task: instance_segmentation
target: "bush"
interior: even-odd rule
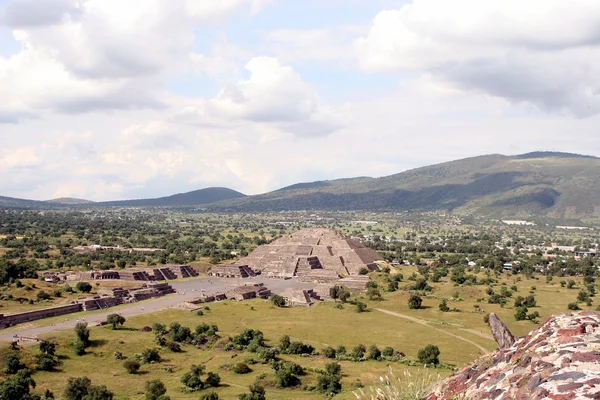
[[[252,370],[247,364],[243,363],[238,363],[233,367],[232,371],[237,374],[246,374],[252,372]]]
[[[353,360],[357,361],[363,358],[365,354],[366,350],[365,346],[361,344],[360,344],[353,348],[353,349],[351,353],[350,352],[350,356]]]
[[[80,340],[75,340],[74,345],[75,354],[81,356],[85,354],[86,345]]]
[[[322,350],[322,354],[327,358],[332,358],[332,359],[336,357],[336,351],[333,347],[329,346],[327,346]]]
[[[280,295],[275,294],[271,296],[271,301],[275,306],[280,307],[285,307],[286,304],[285,299],[284,297]]]
[[[295,342],[291,342],[287,349],[286,348],[285,353],[290,354],[300,355],[305,354],[312,354],[315,350],[313,346],[312,345],[303,343],[298,341],[293,341]]]
[[[378,347],[374,344],[370,346],[367,358],[371,360],[378,360],[380,359],[382,354]]]
[[[11,354],[7,357],[4,373],[9,374],[16,374],[19,370],[27,368],[22,364],[21,365],[20,359],[17,355]]]
[[[40,301],[44,300],[48,300],[51,298],[50,294],[42,290],[43,291],[39,291],[36,295],[36,300]]]
[[[317,382],[317,389],[322,393],[329,397],[341,392],[342,385],[341,384],[341,366],[336,363],[325,364],[325,373],[320,375]]]
[[[527,314],[528,310],[527,307],[523,306],[517,308],[515,314],[515,318],[517,321],[526,320],[527,318]]]
[[[122,326],[125,322],[126,321],[124,317],[119,314],[113,313],[114,314],[109,314],[107,317],[107,323],[111,325],[113,330],[117,329],[117,326]]]
[[[395,351],[392,347],[388,346],[384,348],[381,353],[383,357],[393,357],[395,353]]]
[[[418,350],[418,359],[420,363],[430,365],[439,365],[439,358],[440,352],[438,347],[430,344],[428,344],[425,348]]]
[[[167,331],[166,326],[163,324],[157,323],[153,323],[152,325],[152,329],[155,334],[157,335],[161,335],[166,333]]]
[[[570,310],[577,311],[575,310],[580,310],[580,308],[576,302],[573,302],[568,304],[568,309]]]
[[[439,310],[443,312],[447,312],[451,310],[450,309],[447,303],[446,299],[443,299],[441,303],[439,305]]]
[[[409,309],[417,309],[421,308],[422,303],[422,299],[420,296],[413,294],[409,297],[408,301],[408,305]]]
[[[367,311],[367,306],[365,303],[358,301],[356,303],[356,309],[355,307],[356,312],[361,313]]]
[[[219,396],[214,392],[208,392],[210,393],[206,393],[200,396],[199,400],[219,400]]]
[[[159,350],[155,348],[147,348],[142,352],[141,357],[141,358],[144,363],[148,363],[159,362],[161,361],[161,357],[159,353]]]
[[[159,380],[153,380],[151,381],[147,381],[145,385],[146,393],[146,400],[167,400],[170,398],[166,396],[166,389],[163,383]]]
[[[78,282],[76,285],[76,289],[81,292],[84,293],[88,293],[92,290],[92,286],[90,283],[86,282]]]
[[[84,348],[88,346],[89,346],[89,339],[90,331],[86,322],[78,322],[75,327],[74,329],[77,336],[78,341],[82,343],[84,347]]]
[[[255,383],[249,387],[250,393],[247,393],[239,395],[239,400],[264,400],[266,399],[264,387],[257,383]]]
[[[208,372],[207,376],[205,380],[205,385],[208,387],[218,387],[220,384],[221,379],[219,375],[217,373],[213,372]]]
[[[181,347],[178,343],[174,342],[166,342],[165,345],[170,351],[175,352],[181,352]]]
[[[370,272],[369,271],[366,267],[361,267],[359,270],[359,274],[362,275],[366,275]]]
[[[125,369],[129,374],[135,374],[139,371],[140,367],[140,363],[138,361],[132,360],[128,360],[123,363],[123,366]]]

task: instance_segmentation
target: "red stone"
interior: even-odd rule
[[[600,360],[600,352],[592,351],[594,352],[582,352],[574,353],[570,356],[573,362],[579,361],[577,362],[594,362]]]
[[[585,333],[585,325],[579,325],[579,326],[572,328],[563,328],[558,330],[557,333],[558,336],[574,336],[579,335]]]

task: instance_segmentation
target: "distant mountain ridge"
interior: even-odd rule
[[[242,211],[257,212],[291,210],[375,210],[426,211],[441,210],[461,215],[479,215],[497,218],[503,217],[522,218],[539,217],[572,220],[600,220],[600,158],[575,154],[556,152],[534,152],[513,156],[494,154],[474,157],[417,168],[392,175],[376,178],[365,177],[298,183],[264,194],[248,196],[228,188],[208,188],[161,198],[103,202],[88,204],[83,206],[189,206],[200,205],[214,211]],[[48,207],[50,203],[0,197],[0,207],[11,208],[39,208]],[[56,207],[68,205],[52,203]]]

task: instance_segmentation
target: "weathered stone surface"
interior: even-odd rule
[[[521,399],[525,400],[550,399],[563,400],[600,399],[600,351],[598,345],[600,338],[600,313],[586,311],[581,313],[552,316],[528,335],[519,339],[511,345],[505,348],[500,344],[507,337],[498,318],[490,314],[490,326],[494,326],[500,334],[499,349],[457,372],[440,383],[425,399],[430,400],[471,399]],[[487,369],[480,366],[487,365]]]
[[[504,349],[509,347],[513,345],[515,341],[515,338],[503,322],[502,323],[495,313],[489,313],[489,324],[492,334],[500,349]]]

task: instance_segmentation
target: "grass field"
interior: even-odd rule
[[[166,384],[171,399],[197,399],[200,393],[182,393],[180,379],[192,364],[204,364],[207,371],[218,371],[224,384],[215,390],[223,400],[235,398],[261,375],[265,383],[274,379],[274,372],[268,365],[256,364],[249,375],[237,375],[219,367],[254,357],[249,353],[225,352],[218,346],[211,350],[200,350],[190,345],[183,345],[184,352],[176,354],[161,348],[162,362],[142,366],[140,374],[130,375],[125,372],[122,360],[115,360],[114,352],[119,351],[129,358],[149,347],[156,347],[153,334],[137,331],[142,327],[158,322],[168,325],[175,321],[192,329],[202,322],[218,325],[221,345],[230,337],[249,327],[264,331],[267,344],[275,346],[282,335],[311,344],[318,350],[328,345],[335,347],[342,345],[349,349],[359,344],[369,346],[374,343],[381,349],[388,345],[415,360],[419,349],[430,343],[438,346],[441,352],[440,362],[460,368],[487,351],[495,350],[496,345],[489,337],[489,329],[482,319],[486,312],[496,312],[516,335],[524,335],[537,325],[529,321],[515,321],[512,300],[504,307],[487,303],[486,286],[455,286],[449,281],[434,284],[434,290],[423,299],[423,309],[411,310],[407,306],[408,292],[402,290],[385,294],[383,301],[371,301],[361,298],[370,308],[369,312],[357,313],[352,303],[339,310],[334,302],[325,302],[309,308],[278,308],[263,300],[253,300],[239,303],[228,301],[212,304],[202,317],[188,311],[171,309],[129,318],[123,329],[114,331],[105,326],[92,328],[91,337],[95,344],[85,356],[76,356],[70,344],[75,335],[71,330],[47,335],[59,344],[57,352],[63,359],[58,372],[36,372],[37,391],[48,388],[60,397],[68,376],[87,376],[96,384],[106,384],[121,399],[144,399],[144,382],[159,378]],[[567,312],[567,304],[574,301],[583,284],[580,278],[574,290],[561,287],[559,277],[548,283],[544,279],[518,279],[506,273],[494,287],[498,292],[501,281],[518,289],[512,296],[535,294],[538,306],[529,310],[540,312],[539,322],[554,313]],[[390,365],[399,376],[406,368],[416,379],[431,372],[397,363],[369,361],[359,362],[342,361],[344,391],[334,399],[354,399],[352,392],[359,381],[367,387],[379,384],[379,377],[387,373]],[[273,399],[313,399],[324,398],[320,393],[301,390],[302,386],[316,384],[317,373],[308,371],[297,389],[283,389],[267,386],[267,397]],[[294,361],[306,368],[321,369],[329,360],[321,356],[304,357],[284,355],[283,359]],[[457,307],[461,312],[441,312],[437,306],[444,297],[451,308]],[[36,346],[19,350],[24,359],[32,362]],[[412,321],[377,310],[386,310],[417,319]],[[433,371],[443,377],[451,373],[447,368]],[[10,351],[5,347],[0,353],[0,364]],[[412,272],[412,266],[402,270],[406,278]],[[381,281],[383,276],[372,274],[376,281]],[[412,281],[402,281],[399,286],[410,285]],[[172,365],[172,373],[166,370]]]

